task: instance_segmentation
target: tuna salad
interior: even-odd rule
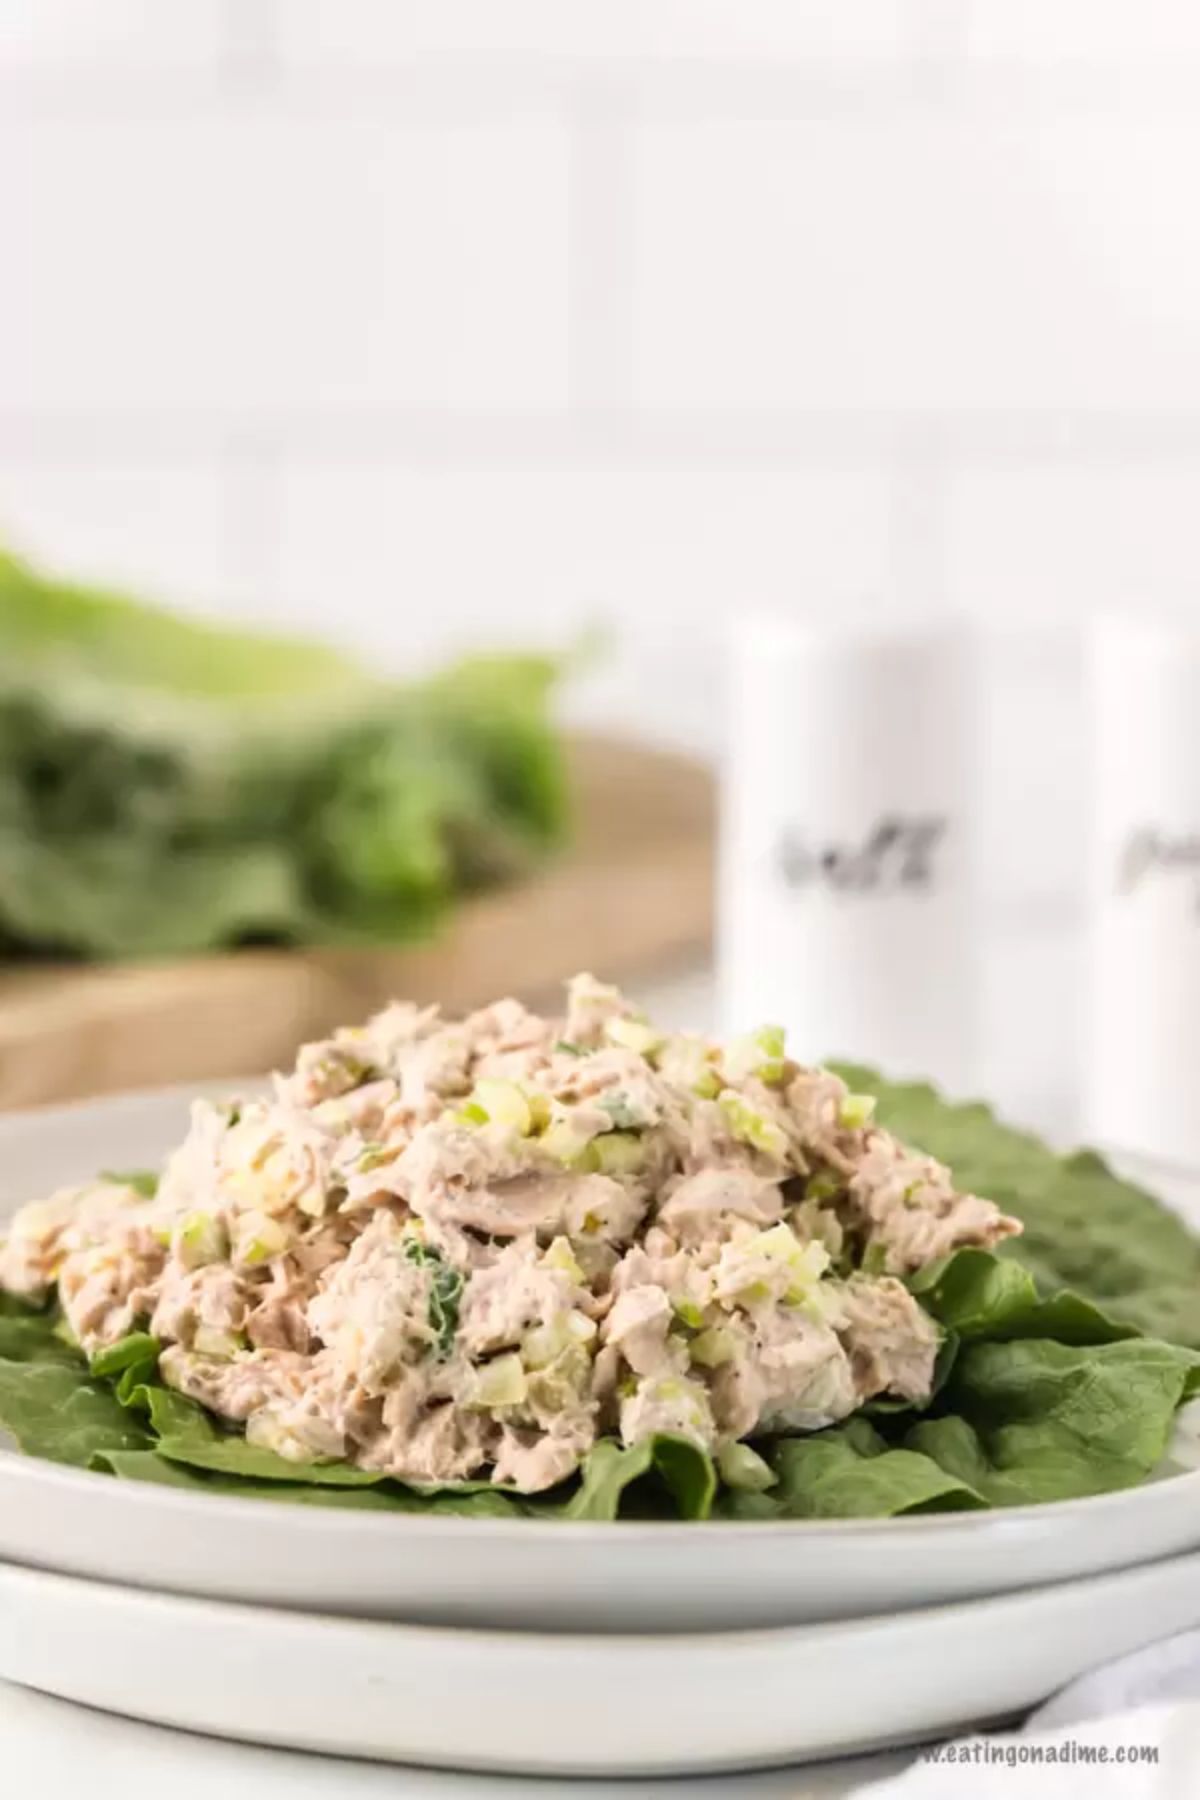
[[[941,1332],[904,1278],[964,1247],[990,1248],[1020,1228],[990,1201],[957,1190],[946,1169],[874,1122],[872,1103],[833,1074],[796,1063],[773,1026],[728,1043],[659,1031],[616,990],[582,974],[569,983],[564,1017],[545,1019],[506,999],[457,1021],[403,1002],[305,1049],[267,1097],[195,1105],[190,1130],[151,1195],[114,1177],[25,1206],[0,1251],[0,1288],[35,1301],[55,1289],[65,1332],[93,1358],[140,1329],[158,1341],[160,1379],[260,1446],[301,1466],[335,1458],[415,1486],[484,1481],[532,1495],[565,1481],[603,1438],[631,1446],[665,1432],[699,1444],[731,1485],[752,1486],[761,1461],[747,1440],[820,1431],[879,1399],[918,1405],[930,1399]]]

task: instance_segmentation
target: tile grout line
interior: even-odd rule
[[[282,553],[283,460],[278,447],[268,439],[251,434],[233,434],[225,444],[219,460],[221,488],[223,555],[230,584],[250,602],[276,604],[281,597]]]
[[[572,383],[572,408],[544,413],[417,411],[208,414],[192,409],[123,413],[101,407],[85,413],[8,409],[0,418],[0,459],[52,464],[103,453],[104,461],[119,462],[148,453],[185,463],[221,454],[231,437],[268,445],[300,461],[359,462],[426,460],[441,467],[486,469],[506,465],[746,470],[805,469],[820,463],[844,469],[937,475],[949,466],[996,471],[1190,466],[1200,459],[1200,413],[1155,413],[1078,417],[1049,413],[906,416],[899,414],[652,413],[603,402],[627,382],[628,347],[617,334],[598,355],[603,378],[580,366]],[[584,321],[579,331],[599,331],[596,321]]]
[[[279,23],[274,0],[220,0],[220,45],[218,77],[223,96],[231,99],[252,100],[280,85],[282,70],[279,49]]]

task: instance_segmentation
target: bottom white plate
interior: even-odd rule
[[[0,1564],[0,1676],[62,1697],[158,1723],[267,1744],[401,1762],[530,1774],[640,1775],[747,1769],[937,1735],[1013,1715],[1103,1661],[1200,1623],[1200,1554],[1121,1573],[897,1616],[756,1632],[669,1636],[594,1637],[480,1632],[328,1617],[155,1594]]]

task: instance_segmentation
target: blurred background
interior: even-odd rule
[[[1200,11],[1167,0],[416,0],[4,0],[0,7],[0,179],[7,259],[0,295],[0,538],[44,569],[167,602],[188,615],[330,638],[402,679],[484,645],[562,652],[599,628],[605,648],[562,685],[566,721],[715,763],[723,751],[725,631],[749,609],[820,619],[843,607],[967,617],[984,634],[979,1086],[1039,1122],[1069,1104],[1078,1048],[1084,845],[1081,625],[1109,606],[1194,600],[1200,568],[1200,215],[1192,193],[1200,149]],[[670,1003],[692,1024],[709,1004],[705,953],[672,947]]]

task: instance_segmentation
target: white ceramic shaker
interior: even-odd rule
[[[1089,939],[1083,1124],[1090,1139],[1166,1163],[1200,1168],[1200,629],[1183,624],[1132,618],[1100,621],[1092,631],[1090,662],[1092,730],[1092,849],[1089,872]]]
[[[849,1058],[898,1075],[929,1076],[960,1091],[971,1075],[975,978],[972,808],[975,797],[975,655],[970,637],[955,623],[905,627],[819,626],[764,619],[739,628],[731,653],[732,711],[723,779],[719,916],[719,979],[723,1028],[738,1032],[769,1022],[787,1026],[792,1053],[805,1059]]]

